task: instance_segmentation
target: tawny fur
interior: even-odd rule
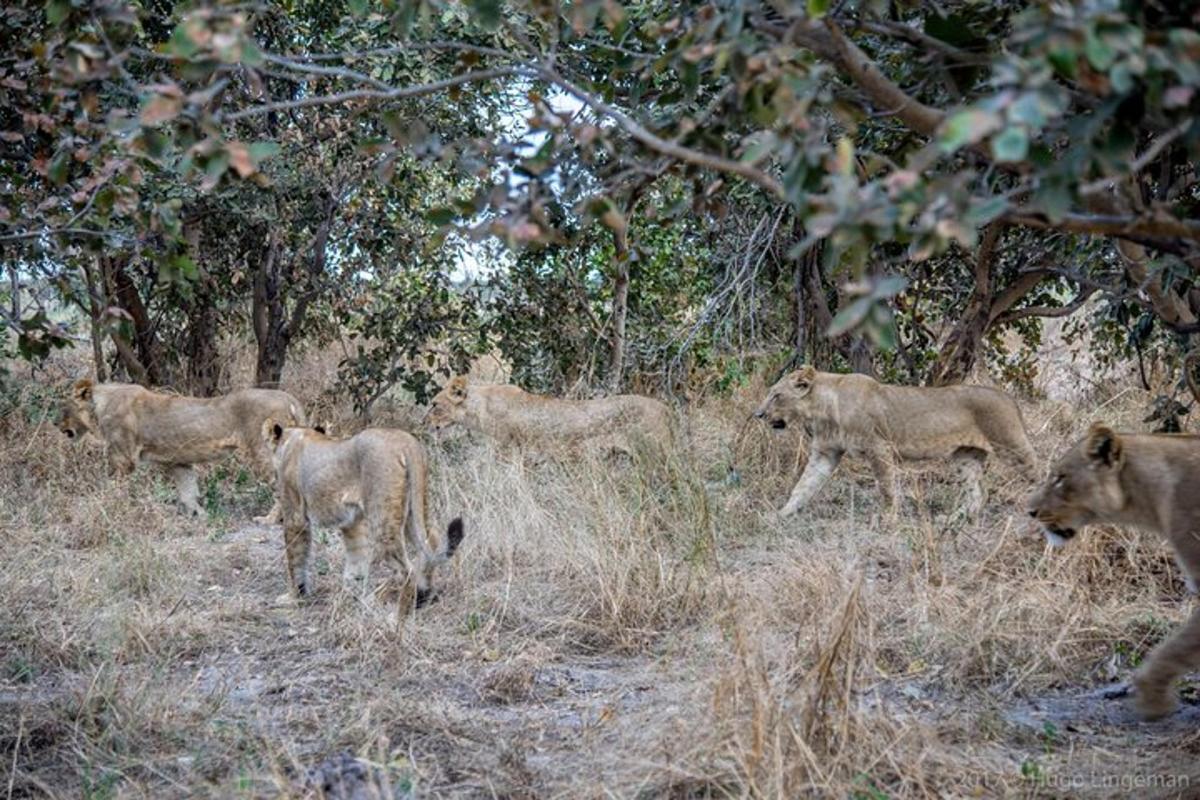
[[[959,466],[966,483],[966,510],[973,515],[983,508],[984,496],[980,480],[987,458],[995,451],[1007,456],[1029,469],[1036,468],[1036,459],[1020,411],[1013,399],[999,390],[979,386],[907,387],[882,384],[868,376],[825,373],[806,366],[781,378],[770,389],[755,415],[775,427],[803,426],[811,433],[809,463],[780,514],[786,516],[804,507],[831,476],[844,454],[860,455],[869,459],[882,495],[893,514],[896,508],[894,460],[953,459]]]
[[[665,448],[673,441],[674,415],[667,405],[655,399],[638,395],[621,395],[591,400],[567,400],[536,395],[511,385],[470,383],[464,376],[452,378],[435,397],[426,422],[437,431],[456,423],[482,433],[504,446],[529,446],[548,451],[581,446],[593,449],[635,453],[639,447]]]
[[[1172,548],[1190,591],[1195,592],[1200,576],[1200,437],[1192,435],[1115,433],[1105,426],[1096,425],[1056,462],[1047,481],[1030,499],[1029,512],[1042,526],[1050,544],[1061,546],[1085,525],[1094,524],[1128,525],[1164,535]],[[1134,678],[1135,702],[1145,718],[1157,718],[1174,711],[1178,702],[1171,685],[1178,676],[1200,665],[1200,608],[1182,626],[1149,655]]]
[[[391,429],[367,429],[347,439],[334,439],[314,429],[281,426],[268,420],[261,433],[272,450],[285,537],[290,591],[300,596],[309,592],[308,566],[312,527],[336,528],[341,531],[346,551],[344,582],[348,589],[365,595],[371,562],[378,556],[394,565],[399,576],[400,612],[405,613],[414,598],[420,606],[430,595],[433,569],[452,555],[462,537],[462,520],[453,520],[444,538],[427,527],[427,465],[423,446],[407,432]]]
[[[290,425],[306,425],[306,418],[300,403],[285,391],[262,389],[243,389],[215,398],[198,398],[149,390],[139,385],[116,383],[96,383],[84,378],[74,384],[61,409],[59,428],[71,437],[100,439],[106,446],[109,467],[117,474],[131,474],[140,462],[161,465],[175,481],[183,510],[195,516],[201,515],[198,496],[198,479],[192,465],[213,461],[236,451],[260,477],[269,480],[272,474],[270,454],[261,438],[262,424],[268,419],[280,420]],[[275,505],[261,521],[276,521],[279,507]]]

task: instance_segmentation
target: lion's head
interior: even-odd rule
[[[789,424],[805,419],[807,408],[812,402],[812,390],[817,370],[807,365],[784,376],[769,389],[766,397],[755,412],[755,417],[762,420],[775,429],[785,429]]]
[[[458,376],[451,379],[443,389],[434,397],[425,419],[426,424],[434,430],[439,431],[452,424],[462,422],[466,414],[464,405],[468,395],[468,382],[466,376]]]
[[[1125,462],[1121,438],[1108,427],[1097,424],[1092,427],[1084,438],[1072,446],[1054,465],[1047,481],[1030,499],[1028,509],[1030,516],[1039,522],[1048,542],[1055,547],[1061,547],[1084,526],[1097,519],[1110,518],[1126,506],[1127,498],[1120,479]]]
[[[311,427],[293,427],[273,418],[269,417],[262,423],[261,434],[265,447],[277,466],[278,459],[286,444],[296,437],[316,433],[322,438],[327,437],[327,429],[325,425],[318,424]]]
[[[62,433],[71,439],[92,438],[100,434],[93,403],[93,381],[85,378],[75,382],[60,407],[57,426]]]

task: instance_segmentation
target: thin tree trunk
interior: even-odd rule
[[[88,297],[87,313],[89,314],[91,341],[96,379],[99,382],[106,382],[108,378],[108,372],[103,353],[103,331],[101,322],[103,313],[106,307],[97,278],[90,264],[85,258],[82,266]]]
[[[982,342],[992,316],[993,286],[992,272],[1003,226],[996,222],[985,227],[978,247],[973,267],[974,279],[972,291],[965,308],[941,349],[929,381],[934,387],[960,383],[970,374],[975,365]]]
[[[793,290],[793,344],[794,352],[793,361],[797,364],[804,363],[806,358],[809,317],[807,310],[808,298],[805,289],[805,259],[801,258],[794,261],[792,274]]]
[[[617,392],[621,388],[626,346],[626,328],[630,279],[629,268],[629,255],[627,239],[627,230],[623,226],[613,231],[614,247],[614,264],[615,272],[613,294],[613,326],[608,373],[608,387],[611,392]]]
[[[132,323],[134,339],[131,343],[115,329],[111,336],[121,361],[132,379],[145,386],[160,386],[166,383],[161,361],[161,350],[148,313],[134,282],[126,270],[127,260],[124,256],[114,257],[101,256],[101,262],[106,296],[128,315]]]
[[[194,395],[206,397],[216,395],[218,388],[219,369],[216,342],[219,318],[216,303],[216,292],[212,277],[205,267],[199,266],[199,276],[192,286],[192,295],[188,311],[188,328],[185,350],[187,358],[187,380],[189,392]],[[185,236],[193,259],[200,265],[200,226],[192,225],[185,229]]]
[[[273,229],[269,235],[266,249],[255,275],[252,305],[252,314],[257,346],[255,385],[266,388],[278,388],[284,364],[288,337],[285,327],[284,305],[280,289],[280,248],[277,234]]]
[[[274,229],[270,233],[266,252],[255,275],[252,305],[252,317],[257,342],[256,385],[265,388],[278,388],[286,362],[287,350],[291,340],[304,324],[308,307],[320,292],[327,262],[328,243],[339,204],[338,192],[331,189],[325,194],[323,202],[323,216],[310,243],[306,285],[297,294],[289,317],[283,293],[283,260],[280,256],[281,247]]]

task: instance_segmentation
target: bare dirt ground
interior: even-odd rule
[[[990,471],[988,512],[970,522],[955,515],[957,485],[939,470],[905,473],[908,501],[897,525],[881,527],[875,490],[864,468],[850,463],[802,518],[779,524],[764,515],[783,498],[800,462],[795,441],[742,427],[754,390],[741,396],[692,410],[693,454],[667,466],[527,463],[478,444],[451,441],[435,449],[432,505],[439,523],[462,513],[468,535],[456,559],[438,574],[439,601],[400,623],[384,609],[366,607],[338,589],[342,549],[335,533],[318,539],[316,597],[296,609],[272,605],[284,588],[281,532],[248,522],[269,504],[269,491],[231,463],[210,468],[204,483],[209,519],[192,522],[174,514],[170,491],[148,470],[125,482],[105,477],[97,452],[69,446],[44,419],[45,398],[31,393],[4,430],[0,466],[0,526],[8,558],[0,590],[0,797],[783,797],[1200,797],[1200,710],[1194,685],[1183,686],[1184,710],[1160,723],[1140,723],[1128,711],[1118,689],[1145,654],[1192,606],[1170,556],[1153,537],[1113,530],[1090,530],[1064,552],[1048,552],[1020,513],[1031,478],[998,464]],[[1025,409],[1043,459],[1087,426],[1094,415],[1029,404]],[[1140,407],[1129,399],[1101,409],[1104,419],[1135,428]]]

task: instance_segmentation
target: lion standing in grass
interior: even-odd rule
[[[1094,425],[1086,436],[1070,448],[1055,464],[1048,480],[1030,499],[1028,512],[1041,525],[1049,544],[1060,548],[1084,526],[1103,523],[1132,526],[1164,535],[1171,547],[1190,591],[1194,593],[1200,577],[1200,436],[1175,434],[1118,434],[1103,425]],[[1200,664],[1200,608],[1178,630],[1150,653],[1134,677],[1135,701],[1142,716],[1152,719],[1174,712],[1179,702],[1171,690],[1175,678]]]
[[[273,453],[283,520],[290,592],[299,597],[310,593],[308,566],[312,526],[339,528],[345,545],[344,586],[358,594],[365,595],[372,557],[378,554],[397,567],[400,578],[400,614],[406,613],[413,599],[419,608],[431,598],[433,569],[451,557],[463,538],[462,518],[455,518],[442,538],[427,527],[427,469],[424,449],[417,440],[403,430],[367,429],[347,439],[333,439],[317,429],[289,427],[270,420],[262,426],[262,435]]]
[[[670,408],[658,400],[638,395],[619,395],[593,400],[567,400],[534,395],[512,385],[470,383],[465,376],[453,377],[434,399],[425,421],[436,431],[455,423],[490,436],[502,445],[527,445],[550,450],[580,446],[599,451],[614,451],[632,454],[640,447],[665,448],[673,441],[674,416]]]
[[[825,373],[806,366],[783,377],[773,385],[754,416],[781,430],[791,424],[804,425],[812,435],[808,463],[779,516],[791,515],[807,504],[833,473],[845,454],[863,455],[871,462],[879,489],[891,513],[895,514],[897,498],[894,459],[919,460],[949,458],[958,464],[966,483],[966,511],[973,515],[982,509],[985,499],[980,479],[989,454],[998,450],[1032,471],[1038,463],[1017,404],[1005,393],[981,386],[907,387],[882,384],[866,375]]]
[[[173,478],[183,510],[193,516],[201,516],[198,481],[194,465],[219,459],[233,452],[239,452],[262,478],[271,475],[271,457],[261,438],[262,425],[266,419],[284,420],[291,425],[307,424],[301,404],[285,391],[265,389],[243,389],[215,398],[198,398],[153,391],[138,385],[118,383],[95,383],[88,379],[76,380],[61,410],[59,428],[70,438],[97,438],[105,442],[109,466],[115,474],[131,474],[141,461],[161,465]],[[259,521],[277,521],[278,502]]]

